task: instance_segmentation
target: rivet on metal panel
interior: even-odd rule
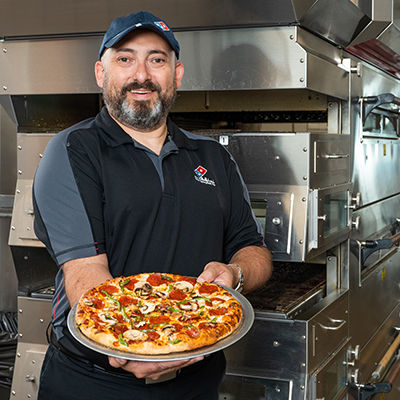
[[[305,242],[303,240],[299,240],[299,244],[303,244]]]
[[[300,59],[300,63],[304,63],[305,60],[302,58]]]
[[[11,229],[14,230],[17,228],[14,226],[12,226]]]
[[[18,148],[18,150],[22,150],[22,146],[19,145]]]
[[[15,395],[17,393],[14,391],[12,391],[12,395]]]
[[[302,384],[300,387],[301,390],[304,390],[305,388],[304,384],[303,386]]]
[[[43,323],[45,321],[42,319],[40,319],[40,322]]]
[[[303,152],[307,152],[308,151],[307,147],[304,147],[303,150]]]
[[[32,360],[32,364],[35,364],[35,360]]]
[[[303,180],[307,180],[307,176],[303,176]]]
[[[43,156],[43,154],[39,153],[39,158],[42,158]]]
[[[301,337],[302,340],[305,340],[306,338],[305,334],[304,336],[303,334]]]
[[[18,193],[16,194],[18,194],[22,193],[21,192],[18,188],[16,192]]]
[[[21,309],[19,309],[19,313],[22,313],[24,311]]]
[[[3,90],[7,90],[8,89],[7,86],[3,86]]]
[[[294,35],[290,35],[289,37],[291,41],[292,40],[294,39]]]
[[[281,157],[277,156],[275,158],[276,161],[280,160],[280,158]]]
[[[22,175],[21,174],[23,173],[22,170],[18,170],[18,174]]]
[[[274,341],[273,344],[274,347],[278,347],[280,344],[278,341]]]
[[[21,354],[19,353],[17,353],[17,357],[21,357]]]
[[[304,78],[302,78],[304,77],[300,78],[300,82],[304,82]]]
[[[305,363],[302,363],[301,366],[302,367],[304,368],[306,365]]]
[[[7,49],[5,48],[3,48],[3,53],[7,53]]]
[[[275,387],[275,390],[278,394],[280,392],[280,388],[279,387]]]
[[[19,333],[19,337],[23,337],[23,334],[21,333]]]
[[[304,196],[302,199],[302,202],[306,202],[306,198]]]

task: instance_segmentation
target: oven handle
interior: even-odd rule
[[[346,320],[342,320],[334,319],[330,317],[327,318],[333,323],[339,323],[339,325],[337,326],[327,326],[323,325],[320,323],[318,323],[322,329],[329,330],[334,330],[334,331],[338,330],[343,327],[346,323]]]

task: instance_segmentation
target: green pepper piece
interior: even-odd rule
[[[105,294],[109,300],[113,301],[114,303],[118,305],[118,310],[121,311],[121,305],[118,300],[112,298],[111,295],[106,292],[107,291],[102,290],[101,292]]]
[[[122,345],[124,345],[128,347],[128,345],[123,338],[122,332],[121,334],[120,332],[118,339],[119,343]]]

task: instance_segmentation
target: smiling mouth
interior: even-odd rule
[[[128,92],[136,94],[149,94],[155,91],[153,90],[131,90]]]

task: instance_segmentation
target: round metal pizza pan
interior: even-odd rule
[[[95,342],[83,335],[75,323],[75,316],[77,305],[76,303],[70,311],[67,320],[67,325],[69,330],[74,338],[83,345],[90,349],[108,356],[116,357],[129,360],[140,361],[152,361],[156,362],[163,361],[171,361],[182,360],[207,355],[229,347],[245,336],[250,329],[254,321],[254,310],[250,303],[243,295],[232,289],[223,285],[220,285],[230,293],[242,305],[243,313],[241,321],[237,329],[232,334],[210,346],[203,347],[195,350],[161,355],[145,355],[110,349]]]

